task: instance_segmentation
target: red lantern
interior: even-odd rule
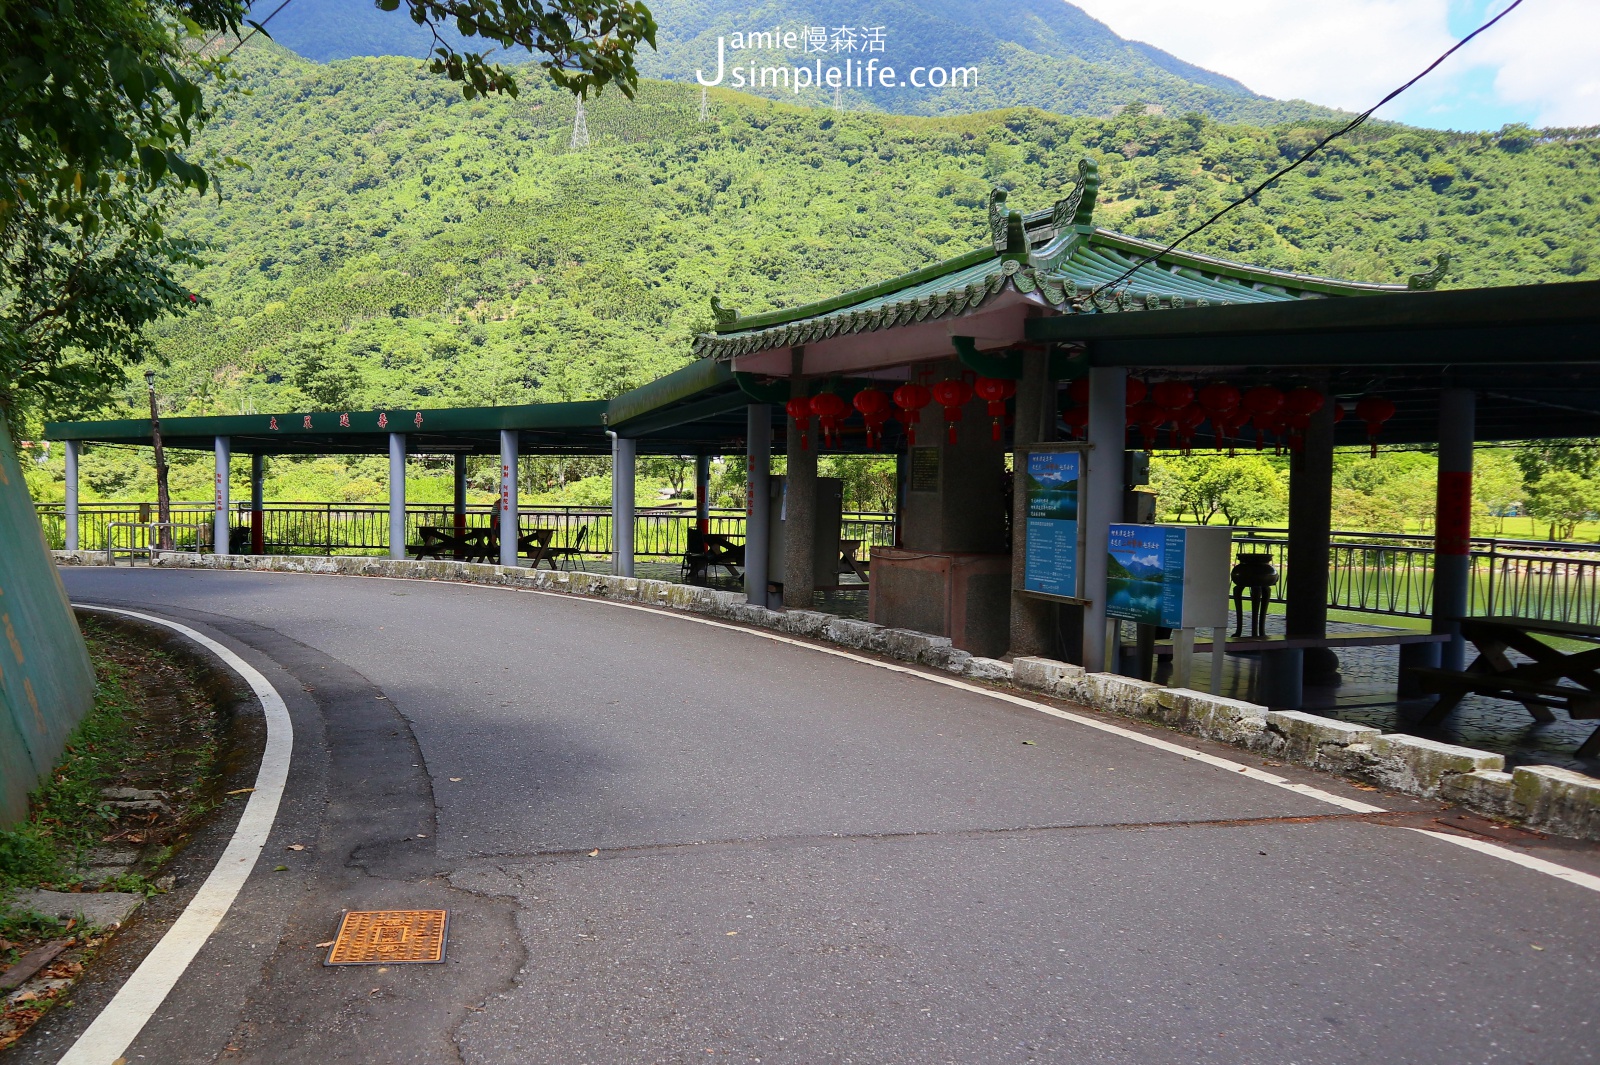
[[[1144,400],[1149,392],[1144,380],[1130,377],[1126,379],[1125,390],[1125,402],[1130,407],[1138,404]],[[1085,384],[1085,403],[1087,400],[1087,384]]]
[[[932,396],[930,391],[927,387],[917,383],[907,383],[896,388],[892,394],[893,402],[902,412],[899,420],[905,425],[908,443],[912,445],[916,444],[915,427],[920,420],[920,410],[931,402]]]
[[[997,441],[1002,440],[1002,420],[1005,416],[1005,403],[1016,393],[1016,382],[1012,380],[986,377],[978,377],[974,384],[974,389],[978,397],[986,401],[988,414],[992,420],[992,440]]]
[[[810,403],[811,411],[818,417],[822,432],[824,443],[830,446],[838,447],[842,419],[848,415],[850,407],[840,396],[831,392],[823,392],[811,399]]]
[[[1244,410],[1236,409],[1223,414],[1213,416],[1213,424],[1219,449],[1223,446],[1222,440],[1227,440],[1230,458],[1234,453],[1234,440],[1251,418]]]
[[[1189,383],[1178,381],[1163,381],[1157,383],[1151,390],[1151,396],[1156,406],[1175,412],[1187,407],[1194,400],[1194,389]]]
[[[1341,404],[1335,403],[1333,413],[1333,420],[1336,425],[1344,420],[1346,413],[1345,409]]]
[[[852,405],[862,416],[866,426],[867,445],[875,449],[882,446],[882,428],[892,407],[889,397],[877,388],[869,387],[858,392],[852,399]]]
[[[1154,450],[1156,443],[1157,433],[1160,427],[1168,418],[1167,412],[1149,402],[1142,402],[1135,405],[1129,412],[1129,421],[1141,430],[1146,450]]]
[[[1177,439],[1180,449],[1186,454],[1190,451],[1195,432],[1208,416],[1205,409],[1194,403],[1178,411],[1174,419]]]
[[[1355,405],[1355,413],[1365,424],[1369,442],[1371,447],[1371,456],[1376,458],[1377,448],[1377,438],[1385,422],[1392,418],[1396,412],[1396,405],[1386,398],[1375,396],[1365,396]]]
[[[1206,386],[1200,390],[1197,397],[1200,404],[1210,415],[1213,427],[1216,446],[1221,449],[1224,435],[1228,430],[1239,407],[1241,400],[1241,393],[1236,387],[1227,384],[1215,383]]]
[[[1226,414],[1235,410],[1240,406],[1242,396],[1237,388],[1227,384],[1215,383],[1206,386],[1199,391],[1197,398],[1201,406],[1213,415]]]
[[[1087,406],[1078,406],[1070,408],[1063,412],[1061,416],[1064,423],[1075,438],[1080,438],[1085,434],[1089,415]]]
[[[1080,377],[1070,382],[1067,389],[1068,396],[1075,405],[1082,406],[1088,405],[1089,397],[1089,381],[1087,377]],[[1129,380],[1129,396],[1128,403],[1133,403],[1131,386],[1133,381]]]
[[[1322,409],[1327,399],[1319,392],[1310,388],[1298,388],[1290,391],[1285,397],[1284,408],[1286,421],[1290,432],[1290,450],[1299,450],[1303,448],[1304,434],[1309,425],[1311,417]]]
[[[1252,420],[1257,429],[1257,450],[1261,450],[1263,445],[1262,431],[1267,429],[1272,418],[1283,405],[1284,397],[1282,392],[1271,386],[1258,386],[1245,392],[1241,398],[1242,409],[1249,412]]]
[[[785,407],[787,414],[799,425],[801,432],[801,450],[808,450],[808,431],[812,410],[810,400],[804,397],[797,397],[789,400]]]
[[[957,442],[957,424],[962,418],[962,408],[973,397],[973,388],[964,380],[957,378],[936,383],[932,389],[933,400],[943,408],[944,418],[949,424],[948,435],[949,443],[953,444]]]

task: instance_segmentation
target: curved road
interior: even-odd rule
[[[237,649],[287,696],[297,732],[290,787],[265,857],[218,931],[127,1054],[127,1062],[805,1063],[1214,1062],[1579,1062],[1596,1060],[1600,896],[1575,885],[1228,771],[975,692],[683,617],[562,596],[447,584],[265,573],[83,569],[63,572],[74,601],[127,606],[183,621]],[[342,909],[449,908],[453,912],[447,965],[328,970],[319,964]],[[25,1051],[25,1060],[53,1061],[93,1014],[94,987]],[[1434,808],[1286,768],[1273,772],[1401,812]],[[1592,847],[1542,845],[1528,851],[1579,869],[1600,870]],[[1151,731],[1230,759],[1250,756]]]

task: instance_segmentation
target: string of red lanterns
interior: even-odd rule
[[[1298,387],[1285,392],[1267,384],[1243,390],[1221,381],[1199,386],[1175,379],[1149,383],[1137,378],[1127,378],[1125,424],[1141,434],[1146,451],[1156,449],[1162,427],[1169,427],[1169,444],[1184,454],[1190,454],[1201,426],[1211,423],[1214,446],[1233,454],[1236,441],[1247,427],[1255,429],[1257,451],[1264,449],[1267,434],[1273,435],[1276,453],[1301,451],[1312,418],[1328,404],[1328,397],[1314,388]],[[979,376],[969,382],[964,376],[926,385],[912,380],[887,393],[872,385],[857,391],[849,401],[832,391],[789,400],[784,409],[801,427],[801,448],[809,448],[809,421],[818,418],[824,446],[840,446],[843,424],[854,412],[862,416],[869,448],[882,448],[884,424],[893,418],[904,426],[907,442],[914,446],[923,408],[935,403],[941,408],[950,443],[956,442],[965,407],[975,397],[984,401],[991,424],[991,440],[1002,441],[1007,403],[1017,394],[1015,380]],[[1352,413],[1363,422],[1373,457],[1384,425],[1397,413],[1394,402],[1381,396],[1367,395],[1355,402],[1351,411],[1336,402],[1332,411],[1336,424]],[[1071,405],[1060,410],[1061,421],[1075,439],[1087,436],[1089,388],[1087,377],[1069,381],[1065,393]]]

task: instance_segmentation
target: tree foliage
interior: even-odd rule
[[[519,90],[515,74],[481,52],[460,50],[455,43],[462,38],[481,38],[509,49],[523,49],[541,57],[539,65],[556,85],[584,98],[611,83],[631,99],[639,76],[634,57],[639,44],[655,45],[657,26],[648,8],[632,0],[404,0],[412,22],[428,30],[432,41],[429,70],[461,83],[466,99],[498,92],[515,97]],[[397,11],[403,0],[375,0],[380,11]],[[440,29],[447,26],[457,33],[441,37]]]

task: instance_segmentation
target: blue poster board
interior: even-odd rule
[[[1027,512],[1025,538],[1024,591],[1068,598],[1078,598],[1078,505],[1083,455],[1077,450],[1044,450],[1027,452],[1025,469]]]
[[[1106,616],[1111,619],[1128,620],[1151,625],[1176,628],[1184,626],[1185,529],[1133,524],[1112,524],[1109,531],[1109,557],[1107,561]]]

